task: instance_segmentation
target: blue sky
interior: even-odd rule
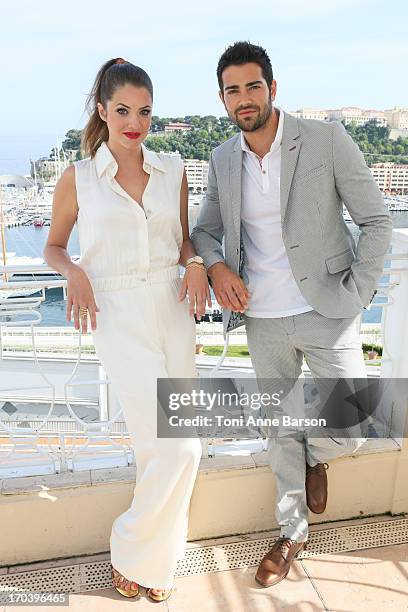
[[[237,40],[249,40],[268,49],[278,86],[276,103],[288,111],[304,106],[331,108],[351,105],[379,109],[408,105],[408,86],[407,77],[408,42],[406,31],[408,12],[406,2],[399,0],[389,4],[375,0],[249,0],[189,2],[155,0],[151,2],[76,0],[63,3],[47,0],[14,0],[2,4],[0,50],[2,59],[0,109],[0,173],[29,171],[29,158],[48,154],[51,146],[71,128],[82,128],[86,120],[83,104],[100,64],[112,57],[121,56],[145,68],[152,78],[155,90],[154,114],[165,116],[204,114],[224,115],[225,111],[217,95],[216,67],[219,56],[228,45]]]

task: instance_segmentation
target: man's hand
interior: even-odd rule
[[[243,313],[248,307],[248,300],[250,295],[246,287],[241,278],[230,269],[227,265],[222,262],[218,262],[210,267],[207,272],[211,280],[212,287],[218,303],[224,308]]]

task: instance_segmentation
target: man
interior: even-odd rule
[[[248,345],[257,378],[299,378],[304,357],[314,378],[364,378],[366,373],[359,334],[360,312],[371,304],[391,239],[392,223],[381,194],[361,153],[341,123],[299,119],[293,117],[274,105],[277,85],[267,53],[263,48],[246,42],[237,42],[225,51],[219,61],[217,71],[220,97],[231,120],[240,128],[240,132],[213,150],[210,159],[207,192],[191,237],[197,253],[202,257],[217,300],[223,308],[224,334],[242,324],[246,325]],[[356,452],[366,438],[308,438],[304,432],[287,430],[286,435],[269,439],[269,460],[277,481],[277,519],[281,527],[280,537],[260,563],[255,578],[264,587],[276,584],[286,576],[296,555],[305,548],[308,534],[308,508],[315,513],[324,512],[327,499],[327,460]],[[361,231],[357,246],[342,217],[342,202]]]

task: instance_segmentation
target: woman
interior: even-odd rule
[[[118,57],[101,66],[87,102],[91,117],[83,132],[83,147],[89,156],[66,169],[55,189],[51,225],[44,255],[48,264],[67,278],[67,321],[73,315],[75,328],[87,333],[87,318],[89,314],[96,351],[121,404],[136,459],[137,475],[133,501],[129,509],[115,519],[110,538],[113,584],[125,596],[137,596],[139,583],[148,588],[148,597],[160,602],[170,596],[177,562],[184,555],[187,532],[189,503],[201,455],[201,445],[198,438],[159,439],[156,432],[157,418],[156,382],[158,377],[195,378],[195,312],[198,319],[204,314],[206,302],[211,305],[206,269],[190,243],[188,227],[188,185],[182,161],[179,157],[154,153],[142,145],[151,126],[153,90],[151,81],[146,71]],[[75,221],[78,225],[81,258],[78,264],[73,263],[65,248]],[[186,267],[184,278],[180,279],[178,263]]]

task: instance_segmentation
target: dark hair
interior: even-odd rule
[[[115,58],[104,63],[98,72],[91,91],[86,100],[86,108],[90,117],[82,133],[82,147],[86,154],[93,157],[101,143],[108,140],[108,129],[105,121],[100,118],[97,106],[98,101],[106,108],[107,101],[111,99],[116,89],[129,83],[138,87],[145,87],[149,92],[153,101],[153,86],[150,78],[146,72],[141,68],[120,58]]]
[[[220,90],[223,91],[222,73],[229,65],[240,65],[251,62],[259,65],[262,69],[262,75],[270,89],[273,79],[273,75],[272,66],[268,55],[265,49],[259,46],[251,44],[247,41],[239,41],[228,47],[220,57],[217,68],[217,77]]]

